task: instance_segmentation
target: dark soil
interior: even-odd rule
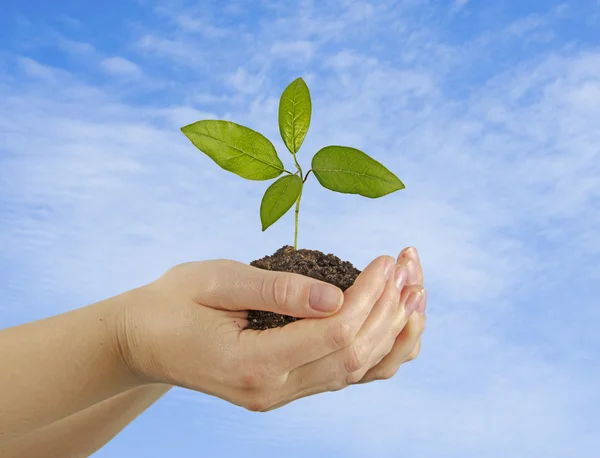
[[[325,254],[320,251],[304,249],[295,250],[292,246],[285,245],[272,255],[251,262],[250,265],[267,270],[296,273],[330,283],[344,291],[352,285],[360,273],[350,262],[344,261],[332,254]],[[292,317],[271,312],[249,310],[248,315],[248,325],[246,329],[262,330],[284,326],[301,318]]]

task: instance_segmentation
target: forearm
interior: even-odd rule
[[[167,392],[172,386],[160,384],[154,384],[139,387],[120,394],[51,424],[31,432],[0,446],[0,456],[4,458],[31,458],[43,456],[47,458],[82,458],[90,456],[111,440],[124,428]]]
[[[137,289],[101,302],[57,316],[0,331],[0,444],[76,413],[116,395],[142,385],[127,369],[122,360],[117,339],[117,324],[127,302],[136,300]]]

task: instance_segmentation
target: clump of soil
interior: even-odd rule
[[[361,272],[348,261],[344,261],[332,254],[325,254],[321,251],[304,249],[295,250],[292,246],[286,245],[279,249],[272,255],[250,262],[252,266],[267,270],[296,273],[333,284],[344,291],[351,286]],[[248,325],[246,329],[262,330],[284,326],[289,323],[299,320],[300,318],[277,314],[272,312],[249,310],[248,315]]]

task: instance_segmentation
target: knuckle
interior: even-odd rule
[[[361,369],[366,365],[369,357],[366,346],[359,341],[356,341],[348,347],[347,356],[344,362],[344,366],[347,373],[352,373]]]
[[[238,381],[238,388],[242,391],[248,393],[261,393],[263,394],[271,392],[279,388],[284,382],[285,377],[277,374],[279,373],[273,368],[267,364],[261,363],[256,363],[245,367],[239,372]]]
[[[247,371],[249,372],[242,373],[239,377],[239,384],[241,389],[245,391],[258,391],[261,385],[258,375],[254,372]]]
[[[382,297],[384,310],[386,314],[390,315],[391,314],[396,314],[400,306],[400,293],[395,287],[393,292],[389,294],[386,294],[383,299]]]
[[[418,346],[407,356],[406,361],[409,362],[415,360],[418,356],[420,352],[420,346]]]
[[[395,376],[398,370],[398,367],[386,367],[388,368],[383,368],[377,373],[376,378],[379,380],[388,380]]]
[[[350,345],[354,340],[355,336],[355,332],[352,326],[346,321],[342,320],[335,323],[331,328],[330,334],[331,336],[331,341],[333,349],[339,349],[344,348]]]
[[[267,383],[264,369],[260,366],[243,366],[239,372],[238,380],[239,388],[245,392],[258,392],[263,391]]]
[[[372,365],[373,369],[374,368],[381,364],[382,362],[389,352],[385,352],[387,353],[381,353],[380,355],[375,361]]]
[[[263,298],[268,303],[273,303],[278,308],[284,310],[289,308],[290,299],[296,295],[296,290],[289,276],[280,274],[271,279],[265,279],[263,282]]]
[[[363,379],[364,376],[363,371],[356,371],[351,373],[346,376],[346,385],[350,385],[355,384],[359,382]]]
[[[402,332],[408,324],[409,322],[410,321],[406,320],[404,314],[399,314],[399,316],[395,319],[390,328],[390,332],[394,339],[395,340]]]
[[[327,390],[331,392],[334,392],[339,391],[349,386],[349,384],[346,378],[347,377],[342,377],[341,380],[337,380],[333,381],[328,385]]]
[[[277,275],[273,281],[273,288],[272,295],[274,303],[276,304],[278,308],[286,308],[287,301],[290,295],[290,285],[289,278],[284,275]]]
[[[382,353],[381,360],[382,360],[388,356],[394,349],[398,336],[399,333],[392,333],[387,340],[387,342]]]
[[[243,407],[247,410],[253,412],[262,412],[268,409],[271,405],[265,400],[267,399],[260,397],[247,400]]]

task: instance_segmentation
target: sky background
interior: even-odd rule
[[[596,457],[600,448],[600,332],[600,236],[600,2],[379,0],[247,1],[106,0],[101,2],[2,0],[0,8],[0,329],[81,307],[152,281],[174,263],[225,257],[248,263],[293,242],[293,211],[262,233],[259,216],[260,198],[271,182],[250,182],[220,169],[179,132],[180,126],[205,118],[227,119],[258,130],[274,142],[286,167],[294,166],[277,132],[277,111],[280,92],[297,76],[305,77],[313,96],[313,122],[298,158],[307,167],[314,152],[330,143],[358,147],[397,173],[407,188],[377,200],[329,192],[311,176],[303,194],[298,246],[333,253],[362,269],[372,259],[414,245],[421,254],[428,291],[428,319],[420,358],[402,367],[394,379],[311,397],[266,414],[251,413],[199,393],[174,389],[98,453],[96,457],[415,457]]]

